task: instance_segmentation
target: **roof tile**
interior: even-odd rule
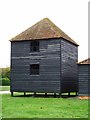
[[[78,63],[80,64],[90,64],[90,58],[84,60],[80,62]]]
[[[75,43],[73,44],[79,45],[73,40],[59,28],[52,22],[47,18],[45,18],[43,19],[37,23],[21,33],[16,36],[9,41],[16,41],[31,40],[43,39],[56,38],[63,38],[69,41],[70,42]]]

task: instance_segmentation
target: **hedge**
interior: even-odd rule
[[[10,84],[10,80],[7,78],[3,78],[1,79],[0,80],[0,84],[2,84],[2,86],[9,86]]]

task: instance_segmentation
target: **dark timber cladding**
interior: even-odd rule
[[[72,92],[78,92],[78,84],[77,71],[78,51],[78,46],[76,42],[74,41],[60,29],[53,23],[49,20],[50,19],[45,18],[28,29],[10,40],[11,42],[11,82],[10,89],[11,93],[16,92],[32,92],[36,93],[37,92],[53,93]]]
[[[86,96],[90,95],[90,92],[88,88],[89,88],[90,82],[90,58],[89,58],[85,60],[84,60],[80,62],[79,62],[78,66],[79,70],[79,96]]]

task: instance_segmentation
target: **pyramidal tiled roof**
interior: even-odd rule
[[[31,40],[43,39],[56,38],[63,38],[69,41],[70,42],[75,43],[73,44],[79,45],[73,40],[59,28],[52,22],[47,18],[45,18],[43,19],[37,23],[26,30],[19,34],[15,37],[10,40],[11,41],[16,41]]]
[[[84,60],[80,62],[78,63],[80,64],[90,64],[90,58]]]

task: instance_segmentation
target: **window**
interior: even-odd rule
[[[39,64],[31,64],[30,67],[30,75],[39,75]]]
[[[39,52],[39,41],[32,41],[30,44],[30,51],[33,52]]]

